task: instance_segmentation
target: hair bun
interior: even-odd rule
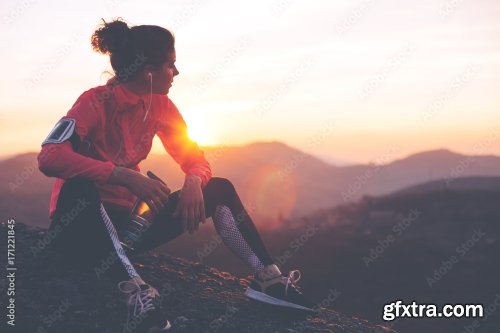
[[[103,20],[102,26],[94,32],[91,38],[91,44],[94,50],[101,53],[106,54],[110,54],[118,50],[126,49],[130,42],[130,29],[127,24],[120,18],[108,23]]]

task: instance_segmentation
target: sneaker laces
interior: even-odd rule
[[[123,281],[118,284],[119,290],[126,295],[128,304],[134,304],[134,308],[133,313],[134,317],[142,315],[147,312],[155,309],[154,299],[156,292],[154,288],[148,286],[148,288],[143,290],[140,285],[134,282],[128,281]]]
[[[290,271],[286,282],[285,293],[287,296],[288,287],[291,285],[297,289],[295,290],[299,291],[300,287],[297,284],[301,277],[301,274],[299,270],[293,270],[291,271]],[[297,277],[294,276],[297,275]]]

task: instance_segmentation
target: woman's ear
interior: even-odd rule
[[[143,77],[148,81],[152,79],[153,77],[154,68],[153,67],[148,65],[149,66],[144,67],[143,72]]]

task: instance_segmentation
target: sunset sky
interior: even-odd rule
[[[0,156],[39,150],[40,144],[60,117],[66,113],[79,95],[90,88],[105,83],[109,76],[103,72],[111,69],[108,58],[92,51],[89,38],[102,19],[110,20],[119,16],[131,24],[156,24],[171,30],[176,36],[177,66],[180,71],[169,94],[187,121],[190,133],[201,145],[213,144],[240,145],[257,141],[279,141],[331,161],[355,163],[397,159],[424,150],[445,148],[464,154],[500,154],[500,2],[496,0],[438,0],[406,1],[402,0],[332,1],[279,0],[261,1],[177,1],[59,1],[7,1],[0,2],[2,41],[0,120]],[[158,139],[152,152],[164,152]]]

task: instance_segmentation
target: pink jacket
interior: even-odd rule
[[[131,209],[137,197],[125,187],[107,184],[107,181],[116,165],[139,171],[138,163],[146,158],[151,149],[153,137],[157,134],[166,150],[180,166],[186,175],[198,175],[202,180],[203,188],[211,177],[211,167],[196,143],[188,138],[186,124],[174,103],[165,95],[153,94],[150,108],[146,115],[146,110],[149,104],[149,94],[137,95],[122,85],[110,80],[106,85],[93,88],[83,93],[63,118],[73,118],[76,122],[76,132],[82,141],[76,153],[69,140],[62,143],[45,143],[38,156],[39,169],[47,176],[57,178],[53,186],[50,203],[49,216],[52,217],[56,207],[58,195],[65,180],[77,176],[85,177],[94,181],[100,193],[103,202]]]

